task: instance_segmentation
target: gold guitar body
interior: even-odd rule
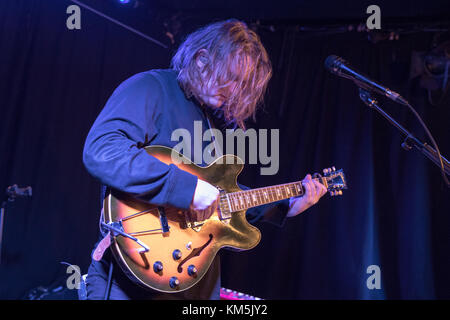
[[[202,222],[195,223],[188,221],[185,212],[177,208],[169,207],[161,208],[135,198],[125,193],[110,188],[104,201],[104,223],[119,226],[124,233],[131,235],[134,239],[118,234],[114,234],[111,247],[115,257],[121,267],[130,278],[142,286],[162,292],[180,292],[193,286],[204,276],[218,251],[225,246],[238,250],[247,250],[256,246],[261,238],[260,231],[246,220],[245,211],[233,212],[227,212],[227,198],[221,195],[221,205],[210,218]],[[148,154],[167,164],[174,164],[178,167],[217,187],[224,193],[241,191],[237,184],[237,177],[243,168],[243,161],[234,155],[225,155],[206,167],[200,167],[169,148],[161,146],[150,146],[145,148]],[[182,163],[176,164],[171,159],[183,159]],[[138,243],[136,239],[145,244],[148,250]]]

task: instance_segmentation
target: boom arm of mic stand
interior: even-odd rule
[[[366,89],[359,88],[359,95],[362,101],[367,105],[372,108],[376,110],[394,126],[402,132],[406,137],[405,141],[402,143],[402,147],[406,150],[410,150],[413,146],[421,152],[428,158],[432,161],[441,169],[440,160],[437,151],[429,145],[420,141],[404,128],[397,122],[388,114],[377,105],[377,101],[373,99],[370,93]],[[441,156],[443,162],[444,168],[444,172],[448,175],[450,175],[450,163],[445,157]]]

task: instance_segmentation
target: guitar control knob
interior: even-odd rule
[[[156,261],[153,265],[153,269],[155,273],[161,272],[163,269],[163,265],[161,261]]]
[[[177,277],[171,277],[169,281],[169,284],[171,288],[176,288],[180,283]]]
[[[198,270],[196,268],[194,265],[189,265],[187,269],[188,275],[190,276],[194,276],[196,275]]]
[[[175,249],[172,254],[174,260],[179,260],[182,256],[182,254],[180,250],[179,249]]]

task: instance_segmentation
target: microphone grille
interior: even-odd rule
[[[324,64],[326,69],[332,72],[337,72],[340,65],[340,64],[344,62],[345,61],[341,58],[335,55],[331,55],[327,57]]]

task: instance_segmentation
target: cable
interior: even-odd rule
[[[443,161],[438,147],[431,133],[419,115],[412,106],[408,103],[406,105],[408,106],[410,110],[416,117],[417,118],[432,142],[437,153],[439,160],[441,172],[443,178],[449,188],[450,188],[450,183],[446,176]]]
[[[108,275],[108,279],[106,288],[104,298],[104,300],[109,300],[111,287],[112,278],[113,268],[113,263],[114,262],[110,261],[109,271]]]
[[[94,9],[76,0],[70,0],[78,5],[83,7],[88,10],[112,22],[136,34],[148,40],[153,42],[166,49],[168,48],[168,47],[159,41],[153,38],[148,36],[141,32],[118,21]]]

